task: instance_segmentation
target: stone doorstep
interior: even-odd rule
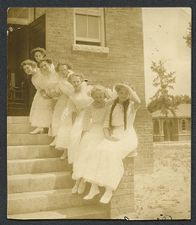
[[[18,123],[22,123],[25,124],[23,123],[28,124],[29,122],[29,116],[8,116],[7,119],[7,123],[13,124]]]
[[[46,134],[38,134],[34,135],[30,134],[8,134],[7,137],[7,145],[10,146],[33,145],[46,145],[52,142],[52,138],[51,138]]]
[[[37,191],[44,191],[56,189],[71,188],[73,185],[73,181],[71,177],[71,172],[67,171],[65,172],[54,172],[46,173],[32,174],[12,175],[8,176],[8,192],[11,193],[36,192]]]
[[[49,146],[50,145],[30,145],[24,146],[8,146],[7,149],[7,156],[8,160],[24,159],[28,159],[45,158],[51,158],[60,157],[62,153],[62,151],[55,150],[54,148]]]
[[[30,133],[33,129],[30,124],[22,123],[7,123],[7,133],[10,134],[14,133],[17,134],[23,134],[27,133],[26,134]]]
[[[83,199],[83,195],[74,195],[71,193],[71,189],[57,189],[59,190],[54,190],[35,192],[28,192],[9,194],[8,197],[8,214],[20,214],[37,212],[44,211],[49,211],[59,209],[63,209],[87,205],[101,205],[101,203],[99,203],[99,198],[97,198],[101,196],[96,196],[94,199],[87,201]]]
[[[41,220],[48,219],[101,219],[108,218],[107,209],[106,211],[105,207],[100,206],[90,205],[91,206],[72,207],[74,208],[60,209],[51,211],[33,212],[35,213],[18,214],[8,215],[8,219],[31,220],[37,219]]]
[[[65,171],[67,170],[69,165],[68,164],[65,160],[61,160],[60,158],[45,158],[43,159],[38,159],[12,160],[8,160],[8,174],[11,175],[21,174],[25,174],[34,173],[32,174],[39,173],[50,172]]]

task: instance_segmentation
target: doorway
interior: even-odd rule
[[[165,141],[174,141],[174,121],[170,120],[165,120],[163,124],[164,140]]]
[[[8,24],[9,31],[8,36],[7,42],[8,46],[8,56],[7,85],[8,83],[7,89],[8,103],[7,116],[25,116],[29,115],[31,105],[36,90],[35,89],[31,82],[31,76],[26,76],[22,69],[21,69],[20,65],[23,60],[31,58],[31,54],[30,53],[32,49],[36,47],[40,47],[45,48],[45,14],[28,25],[24,25]]]

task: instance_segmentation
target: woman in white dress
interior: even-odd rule
[[[34,61],[30,60],[26,60],[21,63],[21,65],[24,71],[27,75],[32,75],[31,81],[36,89],[36,93],[33,100],[31,107],[30,114],[30,122],[32,127],[37,127],[30,133],[32,134],[44,133],[44,128],[49,128],[51,122],[52,110],[53,110],[52,105],[52,100],[45,90],[46,85],[45,84],[45,80],[37,65]]]
[[[55,148],[59,150],[64,150],[63,156],[62,154],[61,159],[64,159],[66,156],[66,152],[65,150],[68,150],[68,161],[70,164],[73,163],[74,155],[75,144],[79,141],[80,141],[82,130],[83,121],[84,115],[84,110],[92,101],[92,99],[88,94],[89,89],[87,85],[83,80],[83,75],[79,73],[74,73],[69,76],[68,80],[72,85],[74,89],[74,91],[69,97],[69,99],[66,106],[61,118],[61,122],[56,139],[56,146]]]
[[[52,119],[51,136],[55,138],[54,139],[50,146],[55,146],[56,144],[56,137],[59,127],[60,127],[61,119],[62,114],[67,104],[68,99],[70,94],[74,92],[73,86],[67,81],[67,79],[69,76],[69,75],[73,73],[71,65],[67,63],[58,63],[56,67],[56,71],[58,75],[58,87],[61,94],[60,95],[57,99],[57,101],[55,105]]]
[[[76,181],[74,186],[72,190],[72,193],[77,193],[81,194],[85,190],[85,186],[86,182],[82,179],[90,170],[95,168],[89,168],[89,161],[92,159],[88,157],[94,154],[95,158],[98,152],[94,152],[95,148],[94,147],[98,145],[104,138],[103,127],[103,125],[107,110],[106,96],[106,92],[105,88],[99,85],[95,85],[91,91],[91,95],[94,101],[91,105],[86,108],[84,116],[84,121],[82,137],[81,141],[78,145],[76,151],[76,156],[73,165],[73,171],[72,178]]]
[[[101,203],[108,203],[111,199],[113,193],[116,189],[120,182],[124,172],[123,159],[131,152],[135,151],[137,147],[138,140],[133,125],[136,113],[137,110],[140,104],[140,100],[136,93],[128,86],[121,83],[114,86],[118,97],[114,100],[108,110],[105,120],[103,128],[105,138],[100,143],[95,146],[93,151],[89,151],[88,162],[86,162],[88,166],[83,175],[83,180],[92,183],[91,188],[89,194],[83,198],[86,199],[91,199],[100,192],[98,186],[102,186],[105,187],[105,191],[103,195],[100,200]]]

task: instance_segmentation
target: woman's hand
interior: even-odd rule
[[[107,140],[115,142],[119,141],[119,139],[113,136],[107,136],[106,139],[109,139]]]
[[[46,99],[50,99],[51,97],[47,95],[48,94],[44,91],[46,90],[40,90],[40,93],[42,97]]]

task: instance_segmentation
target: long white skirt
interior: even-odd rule
[[[49,128],[51,124],[53,111],[54,103],[53,99],[49,99],[43,98],[39,91],[37,91],[34,97],[31,108],[30,113],[30,120],[31,126],[36,127],[40,127]]]
[[[52,119],[51,132],[51,136],[55,137],[57,134],[59,127],[60,127],[61,119],[62,114],[65,108],[67,103],[68,97],[64,95],[61,95],[57,101],[55,105],[53,114]]]
[[[74,160],[75,156],[76,149],[81,139],[81,136],[83,128],[84,110],[82,110],[76,118],[73,124],[72,121],[72,114],[68,114],[65,119],[62,116],[61,121],[60,127],[59,129],[56,138],[56,149],[67,149],[68,151],[68,163],[72,164]]]
[[[124,173],[124,169],[123,160],[128,154],[136,149],[137,145],[137,137],[134,129],[133,128],[126,131],[125,132],[123,127],[118,127],[113,130],[113,136],[119,138],[119,141],[115,142],[105,139],[100,142],[97,146],[90,150],[88,150],[88,157],[86,157],[86,164],[85,169],[81,169],[82,174],[76,174],[74,171],[73,178],[77,178],[82,177],[87,181],[96,184],[100,186],[109,187],[114,190],[118,187]],[[79,168],[75,171],[79,171]],[[77,169],[77,163],[76,166]]]
[[[72,127],[71,128],[70,133],[70,137],[68,147],[68,163],[72,164],[77,156],[77,154],[78,146],[81,140],[81,137],[83,129],[83,125],[84,115],[85,111],[83,109],[76,118]]]
[[[95,170],[97,165],[98,164],[95,164],[91,165],[91,157],[96,158],[98,157],[98,151],[96,151],[96,147],[104,138],[103,129],[102,125],[97,124],[93,124],[90,130],[85,133],[75,151],[75,159],[73,165],[73,171],[72,178],[76,180],[83,177],[88,173],[89,173],[91,169]],[[93,169],[92,167],[93,165]],[[95,165],[95,169],[94,167]]]

